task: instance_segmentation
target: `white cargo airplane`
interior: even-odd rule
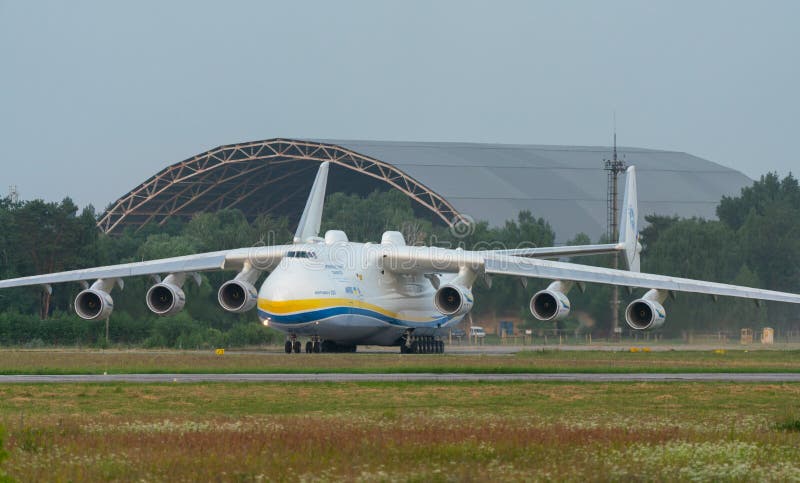
[[[159,315],[171,315],[183,309],[186,300],[182,287],[188,276],[199,282],[198,272],[214,270],[236,270],[238,274],[219,288],[218,300],[224,310],[239,313],[256,308],[262,323],[286,333],[285,352],[301,352],[300,336],[307,338],[306,352],[332,352],[355,351],[357,345],[400,346],[401,353],[437,353],[443,351],[442,330],[460,322],[473,306],[472,286],[479,275],[489,283],[492,275],[505,275],[552,280],[549,286],[531,297],[530,312],[539,320],[553,321],[566,317],[571,309],[567,294],[573,285],[591,282],[649,289],[642,297],[632,302],[625,311],[627,324],[634,330],[654,329],[664,324],[666,313],[662,304],[670,293],[679,291],[765,300],[800,303],[800,295],[717,283],[640,273],[635,168],[628,168],[618,244],[475,251],[406,245],[401,232],[387,230],[379,243],[351,243],[343,231],[330,230],[320,239],[319,233],[329,165],[322,162],[291,245],[245,248],[12,279],[0,281],[0,288],[39,285],[50,291],[53,283],[80,282],[84,288],[75,298],[74,307],[79,316],[88,320],[107,318],[113,311],[111,292],[115,286],[123,287],[123,277],[150,275],[156,282],[146,293],[148,309]],[[543,259],[618,252],[628,270],[617,270]],[[255,286],[262,272],[270,272],[257,292]]]

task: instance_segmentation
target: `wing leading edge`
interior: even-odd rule
[[[595,283],[669,291],[698,293],[704,294],[793,303],[800,303],[800,295],[796,294],[690,279],[612,269],[536,259],[522,259],[514,257],[485,258],[484,267],[485,272],[491,274],[513,275],[525,277]]]
[[[687,292],[793,303],[800,303],[800,295],[789,293],[683,278],[582,265],[572,263],[504,255],[488,252],[457,250],[432,247],[393,247],[382,254],[384,269],[396,273],[456,273],[463,269],[471,270],[478,274],[503,275],[554,280],[595,283],[679,292]]]
[[[291,246],[272,246],[230,250],[206,253],[148,261],[138,262],[24,277],[0,281],[0,288],[5,288],[38,285],[48,285],[57,283],[90,281],[98,279],[116,279],[128,277],[177,273],[186,273],[219,270],[240,270],[247,264],[258,270],[265,271],[272,270]]]

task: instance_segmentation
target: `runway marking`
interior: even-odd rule
[[[0,383],[116,383],[120,382],[141,383],[256,382],[276,383],[299,382],[503,382],[513,381],[534,382],[560,381],[565,382],[800,382],[800,373],[621,373],[559,373],[537,374],[472,374],[392,373],[355,374],[345,373],[301,374],[276,374],[146,374],[72,375],[0,375]]]

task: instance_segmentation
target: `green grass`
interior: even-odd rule
[[[5,350],[0,357],[0,374],[86,374],[163,373],[322,373],[342,372],[353,373],[559,373],[570,372],[593,373],[620,373],[741,372],[800,372],[800,351],[767,350],[763,351],[730,350],[723,353],[704,351],[631,352],[626,350],[608,351],[564,351],[554,350],[521,352],[509,355],[462,355],[454,354],[432,355],[403,355],[392,353],[352,354],[285,354],[274,352],[229,353],[219,356],[210,351],[139,351]]]
[[[800,419],[794,418],[787,418],[780,421],[776,424],[776,429],[784,431],[796,432],[800,432]]]
[[[351,480],[370,481],[576,481],[617,480],[784,481],[800,478],[800,433],[793,429],[800,411],[800,384],[666,383],[316,383],[289,384],[211,383],[205,384],[12,384],[0,386],[0,423],[7,429],[6,446],[10,456],[2,468],[21,481],[172,480],[256,481],[261,480],[308,481]]]

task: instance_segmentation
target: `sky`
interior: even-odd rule
[[[615,116],[619,145],[684,151],[736,169],[755,179],[769,171],[797,173],[800,105],[800,1],[766,1],[486,1],[188,1],[0,1],[0,196],[15,184],[23,199],[59,200],[68,195],[81,206],[91,203],[99,210],[165,166],[222,144],[281,137],[295,138],[481,142],[527,144],[610,145]]]

